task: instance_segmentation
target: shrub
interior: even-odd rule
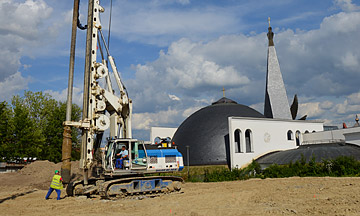
[[[311,160],[307,164],[303,156],[301,160],[294,163],[284,165],[280,165],[274,164],[264,170],[263,173],[264,177],[274,178],[278,178],[296,176],[304,177],[309,176],[334,176],[338,177],[345,176],[359,176],[360,170],[360,162],[356,160],[352,157],[341,156],[335,159],[331,160],[323,160],[319,163],[316,163],[314,155]]]

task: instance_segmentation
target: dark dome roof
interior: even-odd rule
[[[296,149],[274,152],[265,155],[261,157],[256,160],[259,164],[265,166],[273,164],[279,164],[277,165],[287,164],[301,160],[302,154],[308,163],[314,155],[316,162],[320,162],[324,159],[334,159],[340,156],[349,156],[353,157],[357,160],[360,160],[360,146],[355,145],[351,144],[337,143],[332,143],[330,144],[323,144],[303,145]]]
[[[223,97],[217,101],[212,103],[212,105],[218,104],[229,103],[236,104],[238,103],[234,101],[225,97]]]
[[[211,105],[203,108],[194,113],[185,120],[179,127],[173,136],[173,140],[184,157],[184,163],[187,164],[187,157],[186,146],[189,146],[190,161],[190,165],[224,165],[228,164],[229,141],[228,126],[228,117],[232,116],[241,117],[248,117],[265,118],[262,114],[255,110],[247,106],[239,104],[231,100],[224,97]]]

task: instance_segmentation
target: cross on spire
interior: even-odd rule
[[[225,97],[225,90],[224,86],[222,90],[223,92],[223,97]]]
[[[270,26],[271,28],[270,23],[270,17],[268,17],[269,28]]]

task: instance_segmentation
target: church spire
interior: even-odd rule
[[[268,20],[269,24],[267,36],[269,41],[268,49],[267,64],[266,86],[265,97],[264,110],[264,114],[267,118],[288,119],[292,119],[290,111],[290,107],[289,105],[285,87],[280,69],[280,67],[277,56],[274,44],[273,39],[274,34],[270,25],[270,17]]]

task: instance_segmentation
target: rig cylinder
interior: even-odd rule
[[[72,142],[71,129],[69,126],[65,126],[64,129],[63,137],[62,150],[62,158],[61,175],[63,179],[63,183],[67,184],[70,182],[71,178],[71,160]]]

